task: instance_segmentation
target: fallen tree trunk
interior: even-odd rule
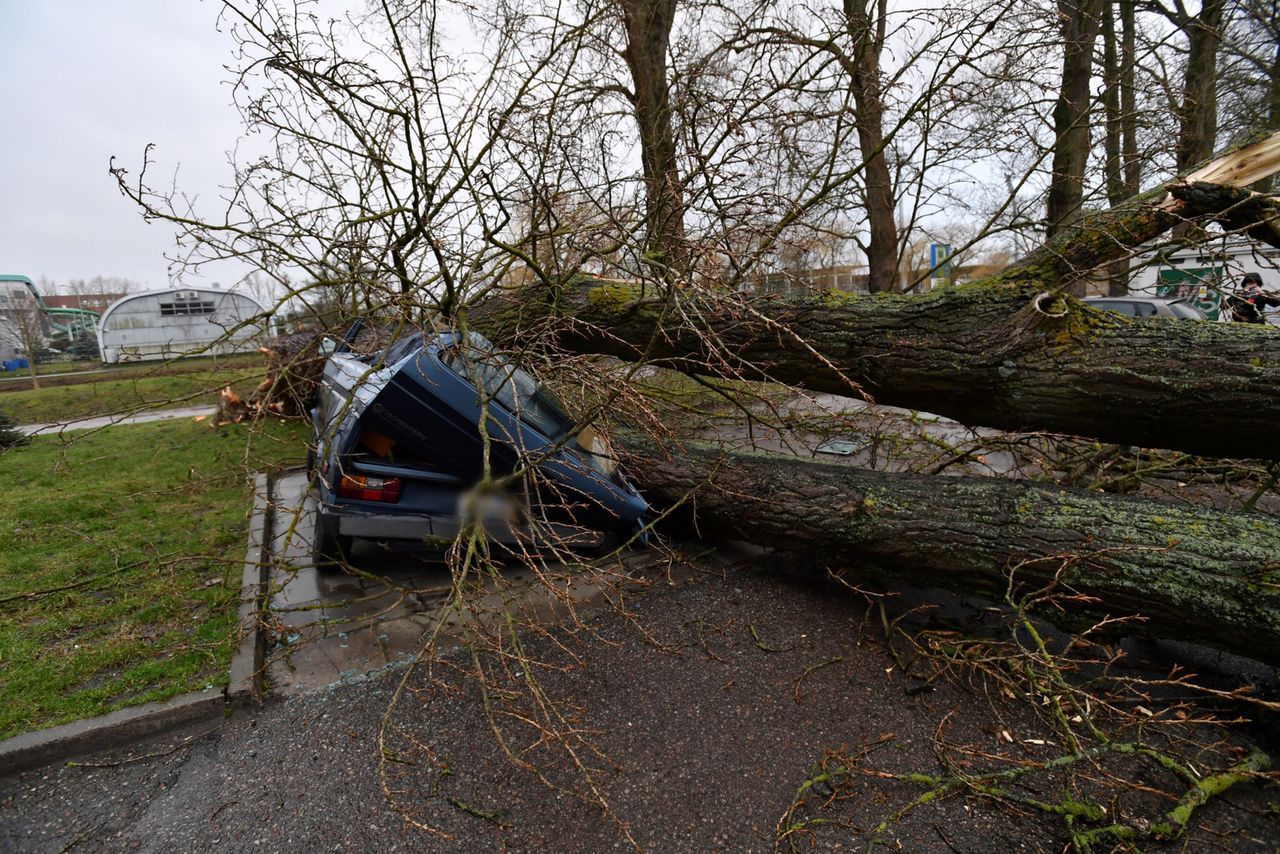
[[[675,290],[654,294],[641,284],[581,280],[555,287],[523,288],[474,308],[470,320],[493,338],[518,341],[533,327],[551,326],[566,349],[654,361],[690,373],[775,381],[812,390],[848,395],[860,390],[877,402],[937,413],[967,424],[1016,431],[1047,431],[1091,436],[1115,443],[1174,449],[1199,454],[1280,458],[1274,426],[1280,422],[1280,331],[1268,327],[1130,318],[1095,310],[1058,294],[1073,277],[1115,259],[1187,218],[1212,217],[1280,244],[1274,202],[1230,185],[1276,170],[1280,136],[1219,159],[1196,173],[1223,183],[1173,182],[1118,209],[1094,214],[1075,229],[999,275],[980,282],[918,295],[862,295],[834,292],[805,296],[755,298],[738,293]]]
[[[690,495],[699,532],[802,553],[816,573],[843,572],[853,578],[883,575],[1003,601],[1011,590],[1014,600],[1051,587],[1058,595],[1037,610],[1051,621],[1075,631],[1107,618],[1139,617],[1124,624],[1123,632],[1194,641],[1264,661],[1280,662],[1280,526],[1274,518],[1251,514],[1236,514],[1010,480],[886,473],[757,452],[732,452],[700,443],[659,447],[644,437],[625,437],[628,466],[651,502],[668,507]]]

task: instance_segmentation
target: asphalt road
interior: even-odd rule
[[[816,784],[798,818],[814,818],[816,851],[864,850],[877,825],[922,792],[920,785],[886,779],[885,773],[943,773],[941,761],[972,772],[1004,756],[1015,762],[1061,755],[1053,734],[1025,703],[1012,702],[972,679],[941,680],[928,690],[885,649],[876,617],[859,597],[762,570],[760,559],[752,570],[712,560],[698,577],[654,583],[546,632],[523,632],[523,650],[557,719],[548,725],[528,693],[527,662],[480,655],[491,671],[488,714],[471,670],[475,661],[460,648],[412,671],[397,702],[391,701],[406,670],[402,667],[238,713],[210,732],[187,731],[92,761],[109,767],[51,767],[0,780],[0,849],[8,851],[472,851],[505,850],[591,852],[640,848],[653,851],[769,851],[792,799],[828,752],[865,753],[864,770],[834,787]],[[956,796],[918,807],[890,824],[883,841],[910,851],[1061,851],[1068,840],[1061,819],[1032,809],[1017,809],[980,797]],[[1199,812],[1188,850],[1273,851],[1280,843],[1275,790],[1242,785]],[[1168,800],[1127,793],[1105,803],[1138,814],[1170,807]],[[1062,780],[1031,778],[1021,793],[1060,799]],[[1139,775],[1145,786],[1179,792],[1179,780],[1146,766]],[[377,736],[384,717],[390,722],[381,746]],[[512,761],[536,766],[540,778]],[[504,737],[506,756],[490,722]]]

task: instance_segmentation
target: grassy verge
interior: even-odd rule
[[[254,354],[232,360],[215,361],[206,359],[160,364],[155,363],[131,365],[107,372],[60,376],[42,379],[41,389],[19,388],[16,383],[0,385],[0,409],[19,423],[63,422],[76,419],[146,409],[213,404],[221,387],[230,385],[240,394],[247,395],[265,374],[261,356]]]
[[[77,435],[69,444],[52,435],[0,454],[0,668],[0,738],[225,682],[232,649],[251,492],[246,474],[301,461],[306,427],[300,423],[273,421],[255,427],[240,425],[217,429],[185,420],[113,428]]]
[[[42,378],[46,376],[54,376],[67,373],[97,369],[102,367],[102,363],[95,360],[82,360],[80,361],[62,361],[40,364],[36,365],[36,373]],[[22,368],[15,372],[8,372],[0,371],[0,379],[21,378],[30,376],[30,368]]]

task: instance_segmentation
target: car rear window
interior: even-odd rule
[[[555,398],[538,384],[530,374],[516,366],[495,350],[485,338],[473,333],[470,337],[470,345],[457,344],[441,350],[441,359],[455,374],[474,384],[479,378],[489,399],[496,401],[527,424],[553,439],[563,436],[574,424]]]
[[[422,348],[425,335],[416,332],[394,342],[385,350],[384,363],[389,366],[397,363],[410,354]]]

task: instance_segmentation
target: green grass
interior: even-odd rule
[[[102,368],[102,363],[94,360],[83,360],[79,361],[59,361],[37,365],[37,374],[41,377],[80,371],[92,370]],[[22,368],[16,372],[0,372],[0,379],[17,378],[26,378],[30,376],[30,368]]]
[[[37,374],[42,377],[48,375],[54,375],[98,369],[103,368],[103,363],[97,360],[81,360],[79,361],[60,361],[37,365]],[[17,373],[23,375],[29,375],[29,369],[22,369]]]
[[[222,386],[230,385],[240,394],[247,395],[261,379],[265,371],[261,356],[255,355],[217,362],[207,359],[159,364],[155,363],[129,365],[109,372],[77,375],[60,375],[43,380],[40,389],[6,387],[0,382],[0,409],[20,424],[58,422],[137,410],[214,404]]]
[[[225,682],[233,646],[251,492],[247,474],[301,461],[307,428],[302,423],[273,420],[253,428],[243,424],[217,429],[183,419],[72,435],[70,443],[51,436],[0,453],[0,720],[0,738]]]

